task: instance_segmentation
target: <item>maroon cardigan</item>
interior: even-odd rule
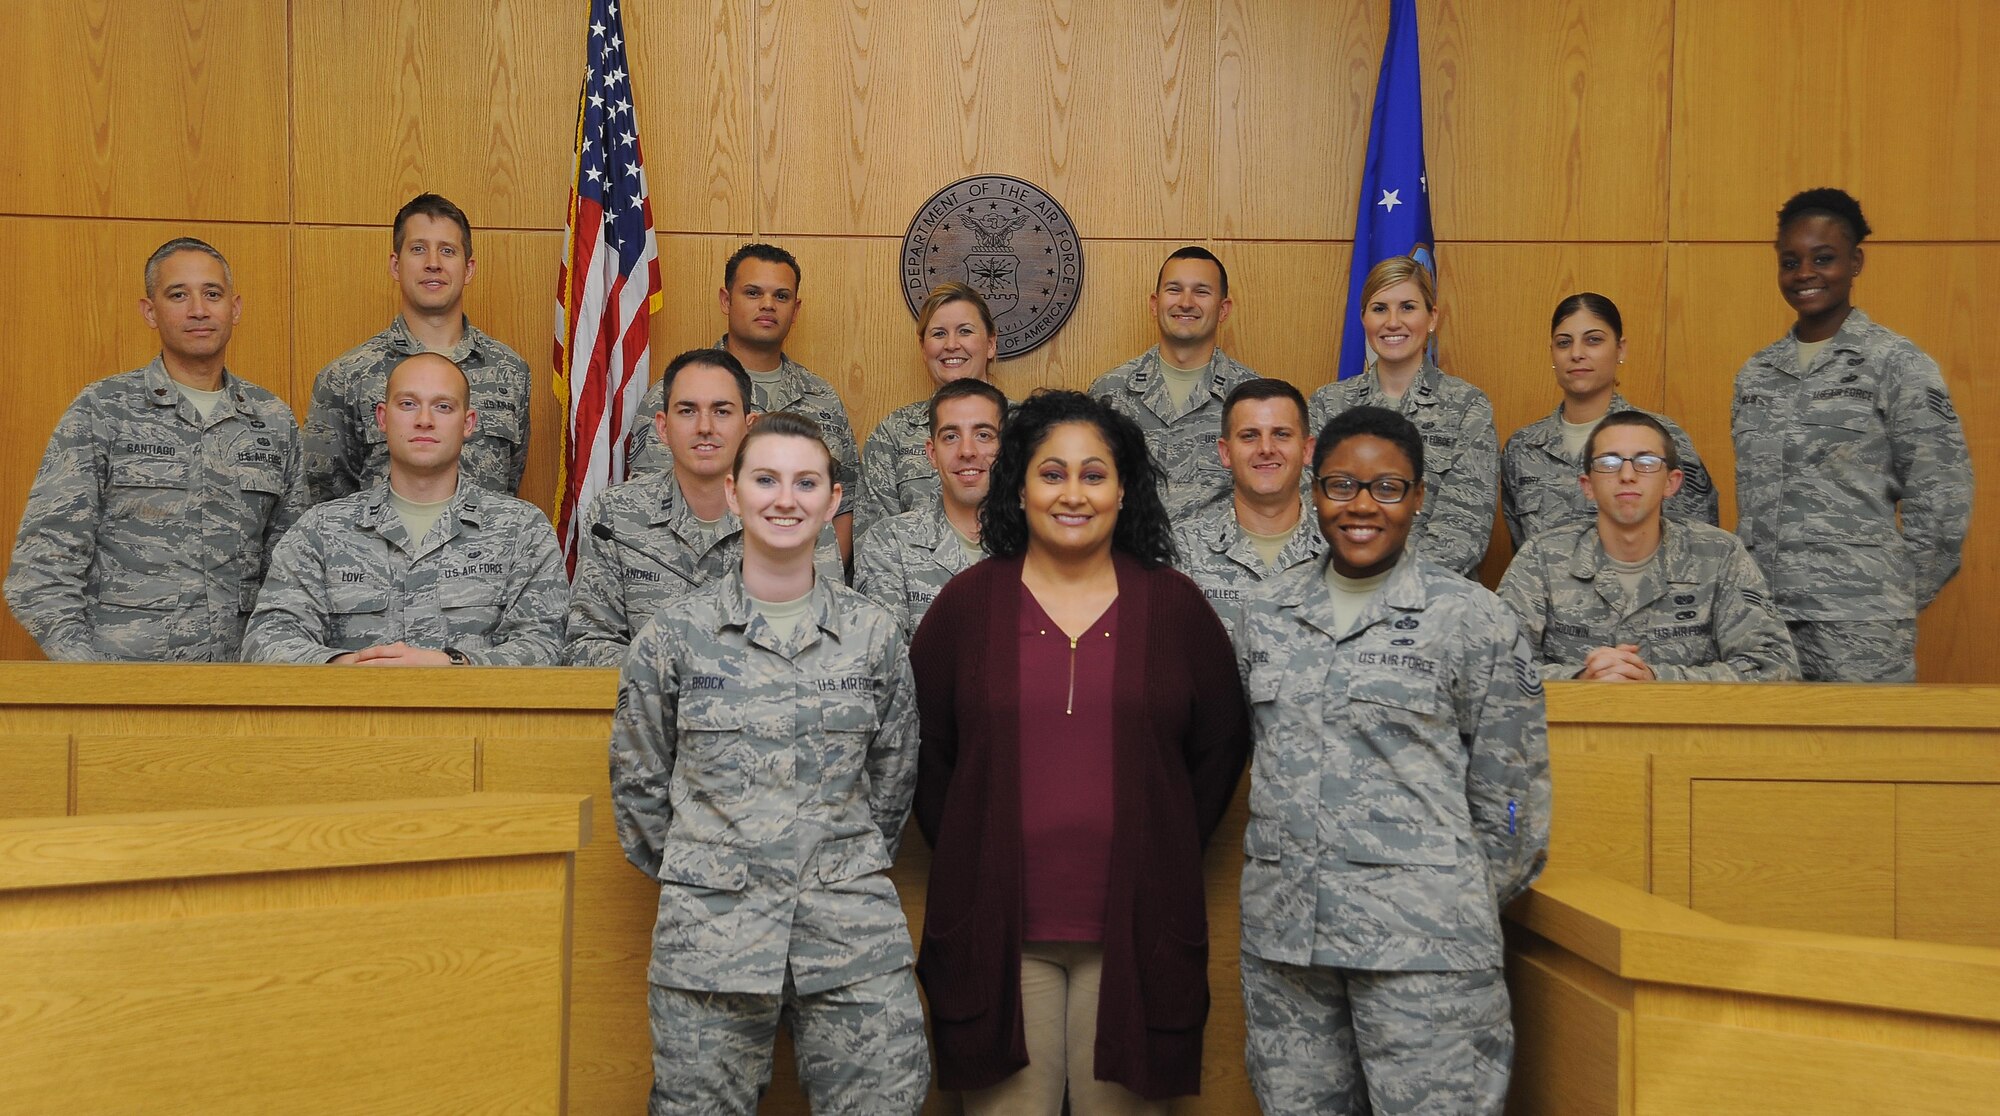
[[[1145,716],[1120,716],[1113,738],[1114,811],[1095,1060],[1095,1075],[1151,1099],[1199,1092],[1202,1036],[1209,1005],[1202,848],[1232,800],[1250,745],[1248,713],[1226,632],[1194,583],[1171,568],[1147,570],[1133,558],[1114,553],[1121,604],[1114,694],[1120,710],[1144,709]],[[1022,913],[1018,628],[1022,559],[981,561],[949,582],[925,616],[910,646],[920,708],[921,742],[914,816],[934,850],[917,972],[930,1003],[939,1088],[961,1090],[991,1087],[1028,1064],[1019,997]]]

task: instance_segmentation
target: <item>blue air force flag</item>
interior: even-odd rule
[[[1384,258],[1414,254],[1435,275],[1434,243],[1425,160],[1417,18],[1414,0],[1391,0],[1390,24],[1377,85],[1358,203],[1350,280],[1338,376],[1341,380],[1364,371],[1368,352],[1359,325],[1362,286],[1369,269]]]

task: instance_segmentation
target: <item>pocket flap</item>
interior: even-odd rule
[[[185,489],[187,485],[188,463],[177,458],[150,458],[133,455],[119,455],[111,458],[108,464],[109,483],[112,487]]]
[[[1274,702],[1278,699],[1281,687],[1281,675],[1275,670],[1253,668],[1248,679],[1248,698],[1251,703]]]
[[[1436,683],[1425,677],[1412,675],[1358,675],[1353,678],[1348,687],[1348,699],[1353,702],[1364,702],[1401,709],[1424,715],[1437,714],[1443,707],[1443,701]]]
[[[1275,862],[1280,859],[1280,838],[1281,828],[1277,822],[1267,819],[1253,819],[1246,828],[1243,847],[1246,857],[1262,861]]]
[[[1373,823],[1353,827],[1349,832],[1345,848],[1345,857],[1350,863],[1376,865],[1412,865],[1448,867],[1457,863],[1455,843],[1450,832],[1402,823]]]
[[[182,591],[178,583],[157,578],[139,578],[104,584],[98,591],[97,598],[102,603],[126,608],[145,609],[164,609],[178,607],[182,599]]]
[[[826,706],[822,711],[822,723],[824,728],[830,731],[866,732],[876,728],[876,714],[873,702],[864,700],[843,700]]]
[[[676,728],[682,731],[709,732],[730,732],[742,730],[745,723],[744,712],[737,703],[708,697],[684,697],[677,704]]]
[[[871,832],[824,843],[818,848],[817,869],[820,880],[825,883],[834,883],[889,869],[891,862],[880,834]]]
[[[742,851],[729,847],[699,842],[669,840],[663,847],[659,877],[662,882],[672,882],[730,892],[741,891],[747,883],[748,865]]]
[[[388,595],[386,587],[373,581],[347,582],[335,580],[328,587],[329,612],[333,614],[361,614],[386,612],[388,606]]]

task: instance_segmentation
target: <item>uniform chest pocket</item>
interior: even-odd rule
[[[746,740],[746,719],[740,703],[720,696],[683,696],[676,708],[677,754],[672,779],[685,795],[715,802],[732,802],[742,799],[749,789],[756,752]]]
[[[837,795],[844,794],[848,786],[858,778],[865,762],[869,746],[879,725],[875,703],[870,689],[831,694],[819,710],[825,750],[823,760],[825,779],[829,792]]]
[[[390,641],[389,593],[386,582],[363,575],[352,581],[340,579],[352,571],[330,570],[334,579],[328,588],[328,644],[353,650]]]
[[[242,491],[259,495],[273,497],[281,496],[285,489],[283,476],[277,469],[261,466],[247,466],[239,464],[237,471],[238,486]]]
[[[472,405],[478,415],[476,434],[481,437],[500,440],[511,446],[520,444],[524,437],[522,411],[510,400],[504,400],[496,395],[488,398],[475,398]]]
[[[1376,659],[1376,664],[1350,678],[1346,694],[1352,715],[1366,723],[1403,727],[1413,737],[1425,738],[1443,722],[1446,704],[1437,682],[1430,675],[1437,669],[1434,660],[1393,649],[1388,651],[1362,653],[1362,657]]]
[[[144,489],[184,489],[188,488],[189,463],[182,457],[147,456],[136,454],[119,454],[111,457],[108,464],[109,482],[112,487]]]

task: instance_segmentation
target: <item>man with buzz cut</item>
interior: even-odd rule
[[[464,292],[476,273],[469,220],[461,209],[438,194],[421,193],[395,214],[389,272],[398,289],[401,311],[388,328],[326,365],[317,376],[304,428],[306,471],[314,503],[368,490],[387,472],[390,454],[376,412],[390,371],[411,354],[440,353],[461,369],[471,386],[471,410],[479,414],[478,431],[464,446],[462,469],[469,480],[489,490],[511,495],[519,490],[529,448],[530,371],[518,353],[474,327],[462,309]]]
[[[205,242],[184,236],[163,243],[146,261],[140,314],[159,335],[160,351],[146,367],[97,381],[84,388],[58,421],[28,496],[5,584],[5,597],[15,616],[51,660],[234,661],[272,548],[307,506],[298,430],[289,409],[277,396],[227,371],[224,355],[242,307],[226,259]]]
[[[833,524],[844,561],[851,557],[854,502],[857,497],[860,455],[846,408],[833,386],[790,358],[783,348],[802,302],[799,295],[801,273],[796,258],[786,250],[766,243],[743,244],[728,260],[718,296],[727,331],[715,346],[737,359],[752,380],[752,413],[786,411],[810,418],[820,426],[833,459],[834,481],[842,485],[842,500]],[[663,471],[671,466],[671,453],[650,420],[665,409],[665,388],[656,381],[641,402],[628,453],[632,474]]]
[[[1530,538],[1513,559],[1497,591],[1517,615],[1543,678],[1607,681],[1689,680],[1716,681],[1796,681],[1801,675],[1792,640],[1771,599],[1762,574],[1736,535],[1699,521],[1665,517],[1661,507],[1684,483],[1680,458],[1669,430],[1656,417],[1629,409],[1607,415],[1587,438],[1581,486],[1597,505],[1594,520],[1548,528]]]
[[[750,424],[751,378],[734,356],[720,347],[687,351],[672,359],[661,376],[666,405],[652,420],[660,443],[671,448],[671,466],[607,488],[586,506],[580,526],[580,543],[566,618],[564,660],[571,665],[619,666],[634,637],[658,611],[739,568],[742,552],[742,521],[728,509],[724,484]],[[845,580],[842,560],[830,527],[824,529],[814,557],[818,573],[837,583]]]
[[[1218,456],[1232,478],[1231,500],[1211,506],[1175,526],[1175,543],[1180,569],[1196,582],[1232,636],[1246,595],[1257,585],[1290,570],[1318,562],[1327,546],[1315,518],[1304,515],[1301,478],[1316,442],[1306,429],[1307,402],[1297,387],[1280,379],[1256,378],[1232,388],[1223,406]]]
[[[444,665],[554,665],[560,658],[562,615],[567,588],[554,531],[537,507],[473,483],[460,464],[464,443],[476,433],[478,417],[467,405],[470,388],[463,371],[440,353],[406,355],[389,373],[376,413],[390,460],[386,476],[366,490],[314,506],[278,546],[243,643],[245,661],[405,666]]]
[[[966,378],[939,386],[928,404],[930,434],[923,451],[940,478],[941,490],[930,506],[896,514],[869,527],[858,544],[855,565],[855,588],[888,610],[898,620],[906,637],[913,634],[946,582],[985,556],[980,541],[980,510],[989,490],[991,469],[999,448],[999,433],[1008,406],[1003,392],[986,381]]]
[[[1218,460],[1213,448],[1220,433],[1224,398],[1235,386],[1258,375],[1226,355],[1217,345],[1216,334],[1232,310],[1227,273],[1220,260],[1206,249],[1191,245],[1173,252],[1162,266],[1148,304],[1159,327],[1159,343],[1145,353],[1099,377],[1088,393],[1133,418],[1139,425],[1166,481],[1162,493],[1169,515],[1176,519],[1210,504],[1226,502],[1231,490],[1231,474]]]

